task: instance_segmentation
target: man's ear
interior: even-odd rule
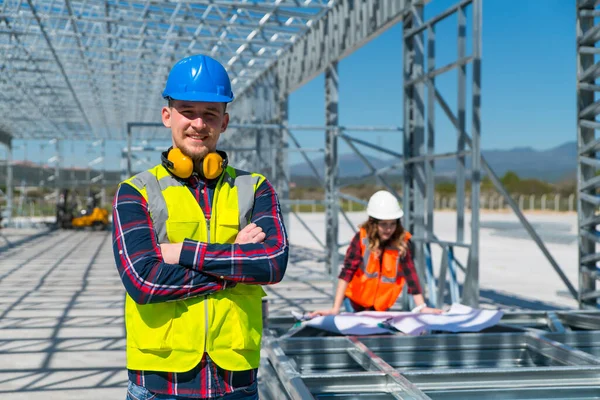
[[[163,107],[161,112],[162,120],[163,123],[165,127],[170,128],[171,128],[171,112],[172,112],[170,108],[165,106],[166,107]]]
[[[221,127],[221,133],[225,131],[227,129],[229,121],[229,114],[225,112]]]

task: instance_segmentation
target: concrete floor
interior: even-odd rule
[[[84,232],[56,231],[28,241],[38,230],[4,230],[0,240],[0,399],[12,400],[37,398],[63,400],[76,399],[124,399],[127,379],[125,364],[123,310],[124,290],[115,269],[109,232]],[[528,239],[511,214],[482,214],[481,245],[481,286],[482,302],[488,307],[543,309],[576,307],[576,303],[561,294],[566,288],[534,243]],[[292,215],[289,229],[292,247],[288,271],[283,282],[267,289],[269,296],[269,312],[273,315],[287,314],[292,310],[305,311],[331,306],[333,285],[324,272],[325,252]],[[551,252],[573,283],[577,287],[577,263],[576,214],[538,214],[529,217],[545,239]],[[450,212],[436,212],[435,231],[439,239],[454,240],[455,215]],[[324,220],[322,214],[302,214],[304,219],[324,242]],[[349,241],[352,235],[351,229],[341,217],[340,241]],[[356,226],[366,217],[363,213],[354,213],[349,217]],[[21,243],[8,248],[6,240],[14,244]],[[434,259],[440,255],[434,249]]]
[[[123,310],[123,289],[115,269],[112,255],[110,234],[106,232],[77,232],[57,231],[2,252],[0,259],[0,399],[123,399],[127,377],[125,369]],[[16,240],[14,231],[6,235],[12,241]]]

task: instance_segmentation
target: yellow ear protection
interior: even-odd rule
[[[213,179],[217,178],[221,175],[228,164],[228,160],[227,155],[224,151],[217,150],[214,152],[207,154],[203,160],[202,164],[201,177],[208,179]]]
[[[188,178],[192,175],[194,168],[193,160],[189,157],[183,154],[179,148],[170,148],[161,154],[162,165],[170,172],[177,177],[184,179]],[[201,178],[214,179],[220,176],[228,164],[227,154],[223,151],[217,150],[216,152],[210,153],[202,160],[202,168],[199,174]]]

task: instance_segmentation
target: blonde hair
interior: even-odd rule
[[[401,258],[405,256],[408,248],[406,237],[406,233],[399,219],[397,221],[396,228],[389,240],[382,244],[378,232],[378,224],[379,220],[369,216],[369,219],[362,224],[360,228],[365,229],[369,243],[368,248],[378,256],[380,256],[383,249],[380,247],[384,244],[389,247],[399,250],[399,255]]]

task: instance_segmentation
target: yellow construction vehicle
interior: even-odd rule
[[[71,224],[73,228],[81,228],[90,227],[95,230],[103,230],[107,228],[109,224],[108,215],[108,210],[97,207],[94,207],[89,213],[88,210],[81,210],[81,216],[75,217],[71,220]]]
[[[96,196],[92,194],[88,197],[87,206],[76,214],[77,205],[69,200],[69,190],[65,189],[60,196],[57,206],[57,227],[64,229],[73,229],[91,228],[95,230],[103,230],[109,228],[108,210],[98,207]]]

